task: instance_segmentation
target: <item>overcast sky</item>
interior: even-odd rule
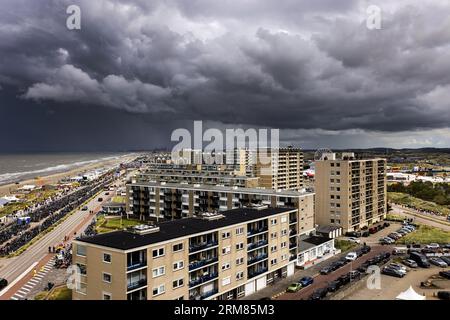
[[[450,1],[354,0],[239,0],[233,1],[193,0],[94,0],[1,0],[0,5],[0,117],[1,151],[78,150],[127,150],[169,146],[172,129],[192,126],[192,120],[204,120],[207,127],[279,128],[282,144],[291,143],[302,148],[429,147],[450,147]],[[81,9],[81,30],[68,30],[66,7],[76,3]],[[381,30],[370,30],[366,25],[368,5],[377,5],[381,10]]]

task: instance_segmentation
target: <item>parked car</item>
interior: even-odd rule
[[[429,257],[429,262],[437,266],[442,267],[448,267],[447,263],[446,263],[441,259],[438,257],[431,257],[430,259]]]
[[[427,245],[424,247],[427,249],[438,249],[440,248],[439,244],[435,243],[431,243]]]
[[[305,287],[309,286],[309,285],[313,284],[314,280],[312,277],[306,276],[304,277],[302,277],[299,281],[300,285],[301,283],[302,288]]]
[[[414,260],[408,259],[404,259],[402,263],[411,268],[417,268],[418,266],[418,265]]]
[[[395,263],[391,263],[386,267],[395,269],[402,273],[406,274],[408,270],[407,271],[406,267],[400,264]]]
[[[287,292],[296,292],[300,290],[302,286],[301,285],[300,283],[293,283],[289,285],[286,291]]]
[[[418,265],[419,266],[423,268],[429,268],[430,266],[430,264],[427,259],[424,255],[417,252],[411,252],[410,255],[410,259],[415,261]]]
[[[400,272],[399,270],[394,268],[388,267],[384,267],[381,272],[383,274],[387,275],[401,278],[404,277],[405,273]]]
[[[98,197],[98,202],[102,202],[103,200],[104,199],[100,197],[99,199]]]
[[[352,232],[348,232],[344,235],[348,237],[353,237],[357,238],[361,237],[361,232],[357,231],[350,231]]]
[[[448,271],[443,271],[439,272],[439,275],[447,279],[450,279],[450,270],[446,270]]]
[[[350,281],[350,276],[347,274],[341,276],[336,280],[340,282],[341,286],[348,284]]]
[[[335,292],[340,289],[342,285],[338,280],[334,280],[329,283],[327,288],[328,292]]]
[[[366,273],[367,270],[370,265],[367,261],[365,262],[358,267],[357,270],[361,272],[362,273]]]
[[[349,272],[348,275],[350,277],[350,281],[354,281],[360,279],[361,275],[361,273],[357,270],[353,270]]]
[[[345,258],[347,259],[345,260],[352,261],[356,260],[357,256],[358,257],[356,253],[357,252],[351,252],[347,254]]]
[[[8,286],[8,281],[6,279],[2,278],[0,278],[0,290],[1,290]]]
[[[438,298],[444,300],[450,300],[450,291],[439,291],[437,294]]]
[[[386,222],[384,222],[383,226],[385,227],[389,227],[390,225],[390,223]]]
[[[88,207],[87,206],[83,206],[82,209],[82,211],[87,211],[88,209]]]
[[[362,237],[369,237],[370,235],[369,231],[366,231],[362,233]]]
[[[329,265],[324,267],[320,270],[320,274],[325,275],[326,275],[334,271],[335,270],[337,270],[331,265]]]
[[[450,256],[441,256],[440,258],[446,263],[450,266]]]
[[[361,248],[361,249],[364,254],[366,254],[370,252],[371,251],[371,247],[366,245]]]
[[[402,237],[398,234],[391,233],[387,236],[390,238],[394,240],[397,240],[401,238]]]
[[[328,289],[326,288],[321,288],[316,290],[315,290],[311,296],[310,295],[309,300],[320,300],[326,297],[327,293],[328,293]]]
[[[355,237],[348,237],[347,240],[351,242],[357,243],[359,244],[361,242],[360,239],[359,239]]]
[[[111,194],[109,192],[105,192],[106,197],[107,196]]]

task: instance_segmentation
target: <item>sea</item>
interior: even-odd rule
[[[38,176],[47,176],[52,174],[64,172],[81,167],[86,165],[93,164],[107,160],[115,160],[130,153],[34,153],[32,154],[24,153],[22,154],[0,154],[0,185],[18,182],[28,179],[34,178]]]

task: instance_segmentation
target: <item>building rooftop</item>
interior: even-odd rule
[[[298,248],[302,249],[300,250],[302,251],[307,250],[314,247],[322,244],[329,241],[334,240],[325,237],[319,236],[309,236],[307,235],[303,237],[301,236],[299,239]]]
[[[260,209],[241,208],[220,212],[223,217],[216,220],[208,220],[200,218],[188,218],[164,222],[157,224],[160,231],[142,235],[125,230],[121,231],[116,231],[78,239],[78,241],[122,250],[127,250],[157,243],[206,232],[225,227],[267,217],[281,213],[294,211],[297,209],[287,208],[272,208]]]
[[[129,184],[130,186],[145,187],[150,187],[169,188],[191,190],[211,191],[222,192],[246,193],[251,194],[259,194],[279,196],[286,196],[295,197],[309,195],[314,194],[314,192],[304,190],[300,191],[288,190],[279,190],[260,188],[251,188],[237,187],[225,186],[203,185],[174,183],[144,182],[138,182]]]

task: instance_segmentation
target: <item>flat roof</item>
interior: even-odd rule
[[[157,232],[140,235],[129,231],[116,231],[83,238],[77,238],[78,241],[122,250],[127,250],[150,245],[187,236],[189,236],[225,227],[271,216],[286,212],[294,211],[297,209],[289,208],[271,208],[261,209],[239,208],[233,210],[223,211],[219,213],[225,217],[215,220],[208,220],[200,218],[187,218],[163,222],[156,225],[160,228]]]
[[[261,194],[277,196],[283,196],[298,197],[302,196],[311,195],[315,192],[304,191],[284,190],[277,191],[273,189],[257,188],[251,188],[224,186],[204,185],[200,184],[197,188],[194,184],[168,183],[163,184],[156,182],[136,182],[136,183],[127,184],[131,186],[146,187],[171,188],[178,189],[193,190],[210,191],[225,192],[242,193]]]
[[[308,250],[309,249],[327,242],[330,241],[335,240],[324,237],[318,236],[308,236],[303,238],[301,236],[299,240],[298,248],[300,248],[300,251]]]

